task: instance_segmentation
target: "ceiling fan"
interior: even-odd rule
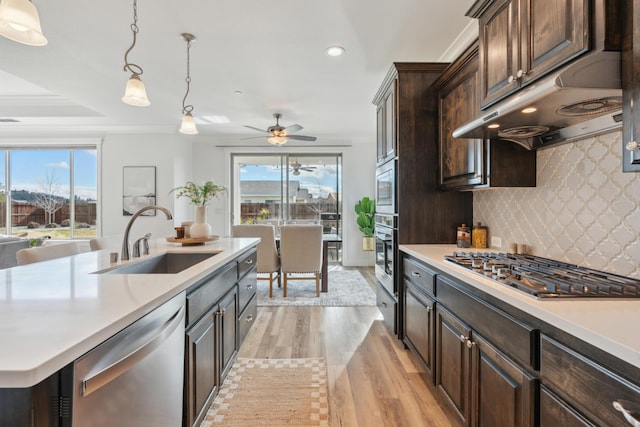
[[[289,140],[314,141],[318,138],[311,136],[295,135],[294,133],[303,129],[303,127],[297,124],[292,125],[285,127],[279,125],[279,119],[283,116],[279,113],[274,113],[273,116],[276,120],[276,124],[264,130],[256,127],[245,125],[245,127],[267,134],[263,136],[243,138],[241,139],[253,139],[266,137],[269,143],[276,145],[280,145],[284,144]]]
[[[296,176],[300,175],[300,171],[303,171],[310,172],[317,168],[314,166],[304,166],[298,162],[296,161],[290,161],[290,166],[292,170],[292,174]]]

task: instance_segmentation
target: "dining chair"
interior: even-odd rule
[[[21,249],[16,254],[17,261],[18,265],[24,265],[48,260],[58,258],[79,254],[80,252],[80,248],[76,242],[71,242],[67,243],[55,244],[37,247]]]
[[[322,264],[322,225],[311,225],[291,224],[281,226],[280,243],[281,270],[284,278],[283,291],[283,297],[287,297],[287,286],[288,280],[309,280],[309,277],[299,276],[299,274],[313,274],[316,282],[316,296],[320,297],[320,280]]]
[[[234,237],[259,237],[261,240],[257,247],[257,274],[268,274],[268,277],[262,277],[258,276],[258,280],[269,280],[269,297],[272,298],[273,290],[273,281],[277,276],[278,284],[281,288],[280,261],[275,238],[275,229],[273,225],[261,224],[242,224],[240,225],[234,225],[232,232]]]

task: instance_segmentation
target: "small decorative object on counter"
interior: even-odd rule
[[[519,254],[527,254],[528,252],[528,248],[526,244],[522,243],[518,243],[517,246],[518,255]]]
[[[472,228],[472,237],[471,241],[474,248],[487,248],[487,227],[481,225],[481,222],[479,222]]]
[[[518,252],[518,247],[517,243],[511,243],[509,246],[509,252],[513,254],[517,254]]]
[[[464,248],[469,248],[471,245],[471,237],[470,228],[463,223],[461,227],[457,227],[457,247]]]
[[[175,227],[176,234],[176,238],[179,239],[185,238],[185,228],[181,226],[177,226],[179,227]]]
[[[185,238],[190,238],[191,236],[190,232],[190,228],[193,223],[193,221],[183,221],[181,224],[182,228],[183,226],[185,230]]]

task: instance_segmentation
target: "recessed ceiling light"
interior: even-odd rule
[[[345,51],[345,49],[343,47],[339,46],[331,46],[326,49],[326,53],[330,56],[338,56],[342,55]]]
[[[233,92],[235,93],[233,94],[238,95],[242,95],[242,91],[241,90],[237,90]]]
[[[496,123],[492,124],[489,124],[487,127],[490,129],[496,129],[500,127],[500,125]]]
[[[537,111],[537,108],[535,107],[528,107],[521,110],[522,113],[529,114]]]

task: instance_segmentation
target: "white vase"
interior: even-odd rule
[[[195,221],[190,227],[190,234],[191,238],[203,238],[211,236],[211,226],[206,222],[207,214],[207,206],[205,205],[203,206],[196,206],[196,214]]]

